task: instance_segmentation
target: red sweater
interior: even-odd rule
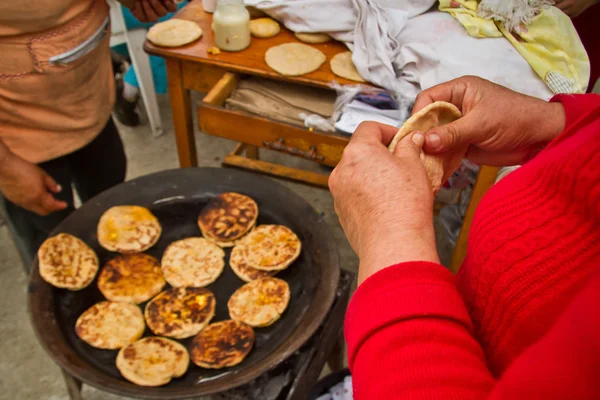
[[[467,256],[456,278],[441,265],[425,262],[409,262],[387,268],[373,275],[358,288],[350,303],[345,322],[345,332],[356,400],[421,399],[600,399],[600,95],[561,95],[552,100],[562,102],[566,112],[566,130],[531,161],[499,182],[484,197],[476,212],[469,239]]]

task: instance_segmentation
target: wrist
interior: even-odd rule
[[[436,246],[435,235],[432,224],[423,228],[417,231],[405,230],[401,232],[387,233],[370,237],[371,240],[361,247],[359,264],[358,285],[370,276],[384,269],[397,264],[412,261],[427,261],[440,264]]]
[[[563,132],[565,128],[566,124],[566,116],[564,106],[559,102],[549,102],[545,104],[547,109],[543,121],[546,123],[541,131],[545,134],[545,138],[546,144],[550,143],[553,140]]]
[[[545,102],[539,115],[535,120],[537,127],[533,126],[530,128],[538,132],[539,136],[538,141],[531,148],[530,154],[526,161],[532,159],[565,130],[566,122],[566,117],[564,107],[560,102]]]

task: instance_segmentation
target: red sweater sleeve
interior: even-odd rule
[[[454,276],[440,265],[423,262],[412,262],[394,266],[381,271],[371,277],[360,286],[353,297],[347,313],[345,328],[355,400],[393,399],[517,399],[600,399],[600,386],[595,382],[600,373],[600,342],[597,334],[600,330],[600,317],[596,310],[600,303],[600,273],[578,295],[551,332],[517,359],[499,380],[495,379],[487,368],[483,352],[471,333],[471,326],[465,307],[453,282]]]
[[[565,111],[565,128],[563,133],[571,132],[577,129],[580,124],[587,123],[590,118],[596,118],[599,116],[593,111],[600,109],[600,95],[594,94],[557,94],[549,102],[561,102]]]
[[[348,346],[349,365],[352,372],[355,400],[434,399],[480,400],[485,399],[600,399],[600,385],[596,379],[600,374],[600,317],[600,271],[589,281],[586,288],[565,297],[565,307],[556,312],[556,321],[541,338],[524,346],[496,377],[490,372],[483,349],[473,331],[473,325],[452,274],[441,265],[424,262],[409,262],[387,268],[373,275],[359,286],[350,303],[345,320],[345,334]],[[563,102],[566,115],[566,129],[538,157],[551,159],[578,150],[586,161],[581,165],[590,167],[568,176],[579,184],[561,194],[565,201],[590,201],[590,207],[580,207],[582,221],[596,217],[600,187],[597,183],[596,161],[600,116],[600,95],[557,96],[552,100]],[[546,171],[550,171],[553,179],[546,180],[552,189],[562,181],[556,179],[556,164],[563,170],[570,166],[555,162],[549,170],[545,163],[533,161],[522,181],[512,182],[528,189]],[[592,254],[597,247],[593,239],[580,251],[586,254],[585,260],[596,260]],[[513,260],[509,255],[497,259],[503,262],[490,267],[502,269]],[[487,307],[497,307],[498,297],[489,295]],[[526,209],[532,214],[547,213],[538,206]],[[481,284],[496,284],[493,272]],[[565,141],[581,131],[580,141]],[[543,250],[555,257],[561,256],[550,247]],[[552,150],[562,142],[566,142],[564,151]],[[563,229],[569,229],[572,223],[564,220]],[[518,307],[508,311],[516,314],[522,309]],[[586,143],[588,152],[582,151],[581,143]],[[518,285],[520,281],[515,279],[510,286]],[[502,229],[510,229],[510,224],[505,224]],[[592,264],[592,268],[600,269],[600,265]],[[471,289],[468,285],[462,288],[467,291]],[[524,247],[514,246],[520,252]]]

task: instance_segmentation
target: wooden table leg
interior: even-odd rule
[[[191,105],[190,96],[190,92],[184,87],[181,61],[166,58],[166,63],[168,78],[169,92],[173,118],[174,129],[179,159],[180,167],[185,168],[198,166]]]
[[[81,392],[82,386],[82,382],[78,380],[64,370],[61,369],[63,376],[67,389],[70,400],[83,400]]]
[[[463,222],[453,255],[450,269],[453,273],[457,273],[466,255],[469,234],[474,214],[477,207],[484,194],[494,185],[498,171],[498,167],[481,166],[479,172],[477,179],[472,192],[471,197]]]
[[[327,360],[327,364],[328,364],[332,372],[336,372],[342,370],[344,367],[344,338],[342,334],[336,342]]]

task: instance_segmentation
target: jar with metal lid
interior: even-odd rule
[[[247,48],[250,44],[250,29],[249,25],[250,19],[250,15],[244,5],[243,0],[218,0],[216,9],[213,15],[212,30],[213,30],[215,43],[220,49],[228,51],[239,51]]]

